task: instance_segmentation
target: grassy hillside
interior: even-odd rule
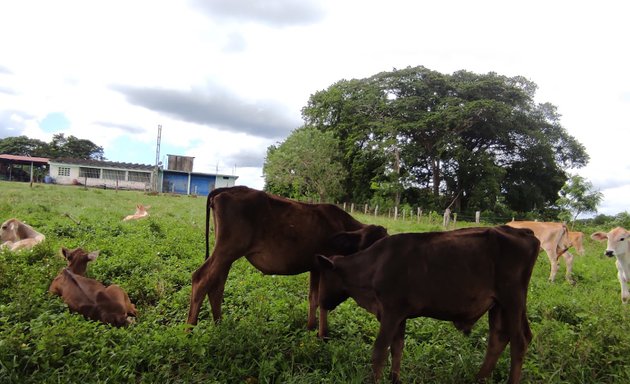
[[[0,222],[15,216],[46,235],[46,241],[30,251],[16,253],[0,252],[0,383],[361,383],[369,377],[371,348],[379,326],[375,319],[350,300],[330,314],[331,341],[321,342],[306,328],[308,276],[264,276],[241,258],[232,268],[225,291],[224,322],[214,325],[205,301],[198,326],[185,333],[191,273],[203,263],[204,245],[205,199],[197,198],[69,187],[0,182]],[[548,283],[549,265],[545,254],[540,255],[530,286],[528,312],[534,336],[524,364],[524,383],[630,383],[630,306],[621,305],[614,261],[603,257],[604,245],[587,240],[586,255],[575,260],[575,287],[560,279],[555,283]],[[471,382],[482,361],[486,348],[487,319],[483,317],[468,338],[455,330],[451,323],[419,318],[408,322],[402,372],[404,383],[452,383]],[[107,284],[116,283],[125,289],[141,314],[134,325],[120,330],[70,314],[60,299],[47,293],[48,285],[65,264],[58,252],[61,246],[100,250],[100,257],[88,267],[88,275]],[[385,225],[391,232],[439,230],[436,224],[407,222],[357,215],[358,220]],[[136,203],[150,205],[150,218],[122,223],[123,216],[133,213]],[[509,353],[504,353],[495,371],[492,382],[505,382],[509,368]]]

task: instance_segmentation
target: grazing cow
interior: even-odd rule
[[[137,204],[135,213],[133,215],[129,215],[124,218],[123,221],[126,221],[138,219],[149,216],[147,209],[151,207],[149,206],[145,206],[141,204]]]
[[[98,251],[88,253],[80,248],[71,250],[62,247],[62,254],[69,264],[62,270],[50,285],[48,292],[61,296],[71,311],[79,313],[87,318],[120,327],[131,323],[129,316],[137,317],[137,312],[135,306],[130,300],[126,292],[121,288],[114,284],[106,287],[96,280],[85,277],[87,263],[96,259]]]
[[[566,251],[572,246],[569,237],[569,231],[563,223],[527,221],[512,221],[506,224],[515,228],[528,228],[532,230],[541,243],[541,250],[545,251],[548,257],[550,263],[551,269],[549,277],[549,281],[554,281],[558,270],[560,255],[565,259],[566,269],[565,279],[571,284],[575,283],[572,277],[573,259],[573,255]]]
[[[362,224],[337,206],[329,204],[312,204],[297,202],[243,186],[216,189],[208,195],[206,210],[206,262],[193,273],[191,300],[187,323],[196,325],[203,297],[208,296],[214,320],[219,321],[222,315],[221,307],[226,280],[232,263],[243,256],[254,266],[265,274],[294,275],[310,271],[308,329],[315,329],[318,298],[319,271],[316,254],[348,254],[367,247],[377,240],[388,235],[384,227]],[[209,224],[211,207],[213,215],[215,234],[215,247],[209,259]],[[319,337],[327,336],[326,311],[320,311],[319,325]]]
[[[607,233],[601,232],[596,232],[591,235],[592,239],[600,241],[607,240],[607,247],[605,251],[606,256],[616,258],[616,264],[618,272],[618,277],[621,287],[621,295],[622,303],[626,304],[630,299],[630,293],[628,289],[628,283],[630,280],[630,247],[628,243],[630,240],[630,232],[625,229],[620,227],[616,227]]]
[[[30,226],[14,218],[12,218],[1,224],[0,231],[0,248],[7,248],[12,251],[15,251],[21,249],[29,249],[33,247],[37,244],[42,242],[46,239],[44,235],[36,231]]]
[[[353,298],[357,304],[375,315],[381,324],[373,349],[372,366],[375,383],[379,381],[389,347],[392,358],[392,382],[399,383],[406,319],[424,316],[453,322],[456,328],[468,334],[474,324],[485,312],[489,311],[489,338],[485,359],[477,376],[480,381],[488,377],[508,342],[511,346],[511,364],[509,383],[517,383],[520,379],[523,359],[532,336],[526,315],[526,301],[529,281],[539,251],[540,243],[531,230],[502,226],[493,228],[473,228],[442,232],[396,234],[379,240],[370,247],[349,256],[319,257],[321,276],[319,297],[321,309],[331,310],[349,297]]]
[[[583,256],[585,252],[583,245],[584,234],[583,232],[575,231],[569,231],[568,235],[571,246],[572,247],[576,250],[578,254]]]

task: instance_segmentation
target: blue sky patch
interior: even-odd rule
[[[70,122],[63,113],[59,113],[55,112],[56,113],[50,113],[41,121],[40,125],[41,129],[48,133],[55,133],[60,131],[67,130],[70,126]]]

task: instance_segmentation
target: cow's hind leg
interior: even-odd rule
[[[477,380],[482,381],[489,377],[496,364],[499,357],[505,348],[509,340],[509,336],[506,331],[504,321],[504,314],[502,308],[496,305],[489,310],[489,334],[488,345],[484,361],[477,375]]]
[[[513,310],[508,312],[506,316],[509,329],[509,333],[511,357],[511,362],[510,373],[508,383],[519,383],[521,378],[523,361],[529,342],[531,339],[531,333],[525,313],[523,309],[514,308]]]
[[[222,316],[221,307],[225,285],[230,268],[233,262],[236,258],[227,258],[218,256],[216,250],[212,256],[204,262],[202,266],[193,273],[192,278],[192,289],[190,306],[187,323],[193,325],[197,323],[201,305],[205,296],[207,295],[210,303],[214,321],[216,322],[220,321]]]
[[[392,346],[395,336],[399,333],[401,320],[386,316],[382,316],[380,320],[380,326],[379,333],[375,341],[372,356],[372,362],[373,378],[375,383],[379,382],[387,356],[388,349]]]
[[[563,256],[565,260],[566,269],[565,278],[570,284],[575,284],[575,281],[572,276],[572,271],[574,259],[574,257],[570,252],[566,251],[567,252],[564,252]]]
[[[394,336],[391,346],[392,366],[391,371],[391,381],[396,384],[400,383],[400,372],[404,343],[405,330],[406,324],[406,320],[403,320],[400,324],[398,328],[398,332]]]
[[[555,248],[553,248],[547,247],[549,248],[544,248],[549,260],[550,264],[550,270],[549,281],[553,282],[555,279],[558,270],[558,266],[559,262],[557,253]]]

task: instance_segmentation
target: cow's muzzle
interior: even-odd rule
[[[605,255],[609,257],[613,257],[614,255],[614,251],[610,250],[606,250],[608,251],[605,251]]]

